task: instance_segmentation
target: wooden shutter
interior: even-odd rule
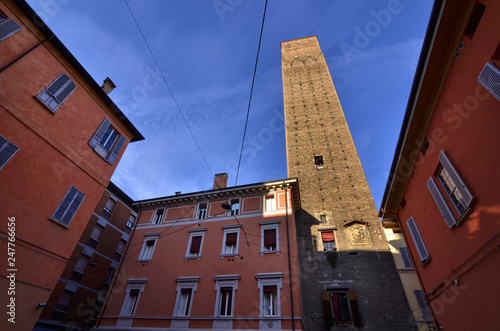
[[[52,217],[54,219],[68,226],[73,217],[84,198],[86,194],[84,194],[72,186],[71,186],[64,198],[56,210]]]
[[[456,223],[456,219],[448,206],[445,199],[441,194],[435,182],[433,176],[427,181],[427,186],[437,205],[445,221],[449,228],[453,227]]]
[[[110,122],[107,118],[105,118],[96,132],[92,138],[89,142],[89,145],[94,148],[95,148],[107,130],[109,128],[111,123]]]
[[[236,245],[237,241],[237,233],[227,233],[226,236],[226,245]]]
[[[2,169],[5,164],[10,160],[19,149],[19,148],[14,145],[5,139],[4,137],[0,136],[0,169]]]
[[[199,252],[200,250],[201,245],[201,241],[202,237],[200,236],[195,236],[197,237],[192,237],[190,252],[194,253],[195,252]]]
[[[432,318],[428,309],[423,292],[420,290],[414,290],[414,293],[418,303],[420,309],[422,314],[422,318],[426,321],[430,321],[433,319]]]
[[[329,328],[332,326],[334,321],[333,317],[332,304],[331,306],[330,294],[328,290],[321,290],[321,295],[323,311],[324,322],[326,327]]]
[[[121,135],[120,136],[112,151],[107,160],[110,164],[113,164],[121,150],[126,140],[125,136]]]
[[[68,76],[63,73],[55,80],[43,91],[37,96],[39,100],[47,106],[50,110],[54,112],[69,96],[76,88],[76,86]]]
[[[356,326],[360,326],[361,322],[360,314],[356,296],[355,291],[354,289],[349,289],[347,293],[348,298],[351,310],[353,323]]]
[[[453,166],[446,155],[442,150],[439,157],[441,164],[445,167],[455,184],[457,188],[461,194],[464,200],[466,209],[468,207],[473,198],[472,194],[470,192]]]
[[[496,97],[497,100],[500,101],[500,70],[492,62],[488,62],[485,66],[477,79],[480,84],[487,90]]]
[[[404,268],[407,269],[414,269],[413,265],[411,261],[407,247],[400,247],[399,250],[404,263]]]
[[[2,20],[0,23],[0,41],[5,39],[21,29],[21,28],[13,19],[9,18],[8,19]]]
[[[426,260],[429,256],[423,241],[421,237],[413,217],[412,217],[407,221],[407,225],[409,229],[414,242],[421,260],[422,261]]]
[[[276,229],[267,229],[269,230],[264,230],[264,246],[273,245],[277,244],[276,243]]]

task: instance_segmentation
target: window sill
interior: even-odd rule
[[[227,257],[238,257],[239,255],[239,253],[223,253],[225,254],[220,254],[221,259],[222,258]]]
[[[455,227],[459,227],[468,217],[471,214],[472,210],[472,209],[469,204],[469,206],[455,223]]]
[[[429,255],[423,262],[422,260],[421,268],[425,268],[428,265],[431,260],[431,256]]]
[[[48,217],[49,220],[64,228],[69,229],[71,228],[69,226],[64,224],[57,220],[51,217]]]
[[[187,260],[193,260],[195,259],[200,260],[201,258],[201,256],[187,256],[183,259],[186,261]]]
[[[139,259],[138,258],[137,263],[151,263],[152,261],[152,259]]]
[[[268,254],[275,254],[279,255],[280,251],[281,250],[276,250],[268,251],[266,250],[262,251],[261,249],[260,253],[261,255]]]

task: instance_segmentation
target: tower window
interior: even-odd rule
[[[324,166],[323,157],[321,156],[314,156],[314,161],[317,168],[323,168]]]

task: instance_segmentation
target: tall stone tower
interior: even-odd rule
[[[298,241],[303,319],[306,330],[326,330],[349,326],[354,329],[393,330],[398,329],[411,330],[415,327],[393,259],[370,191],[325,60],[316,36],[281,42],[288,177],[298,177],[302,207],[297,216],[296,222]]]

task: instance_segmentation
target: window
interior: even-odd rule
[[[276,210],[276,206],[275,195],[273,194],[269,194],[265,196],[265,210],[268,211],[272,211]]]
[[[141,252],[140,252],[138,261],[141,262],[148,262],[152,261],[152,258],[156,243],[158,239],[158,235],[154,235],[154,236],[149,235],[149,236],[145,235],[146,237],[143,244]]]
[[[422,319],[425,321],[432,321],[432,318],[425,300],[425,296],[421,290],[414,290],[414,293],[418,303],[420,310],[422,314]]]
[[[130,234],[131,231],[135,222],[136,218],[134,215],[130,215],[128,221],[127,221],[125,229],[124,228],[125,233]]]
[[[323,310],[325,322],[328,328],[334,325],[341,326],[358,325],[360,321],[357,300],[354,289],[344,288],[334,288],[334,287],[322,291]]]
[[[260,250],[261,255],[265,253],[279,253],[279,237],[278,230],[279,220],[277,221],[268,221],[258,222],[261,226],[261,252]]]
[[[0,12],[0,41],[3,40],[12,35],[18,31],[22,29],[21,28],[15,21],[10,18],[6,18],[4,14]]]
[[[157,209],[155,214],[154,215],[152,222],[152,224],[161,224],[164,212],[164,209]]]
[[[124,249],[126,244],[126,241],[122,240],[119,241],[121,242],[119,242],[116,250],[115,255],[113,259],[117,261],[119,261],[121,258],[123,254]]]
[[[220,289],[219,296],[219,316],[232,316],[232,298],[233,288],[231,287],[224,287]]]
[[[177,280],[177,291],[176,302],[174,308],[174,316],[190,316],[193,299],[193,295],[196,290],[198,281],[201,280],[197,277],[178,277]]]
[[[116,201],[110,198],[107,202],[101,214],[101,216],[107,220],[109,220],[110,217],[112,213],[112,211],[116,203]]]
[[[84,194],[72,186],[71,186],[64,198],[56,210],[51,219],[61,223],[65,225],[69,225],[72,219],[76,213],[86,194]]]
[[[322,231],[321,234],[321,236],[323,244],[323,248],[325,252],[332,251],[336,251],[336,247],[334,231]]]
[[[417,249],[419,255],[422,262],[426,262],[430,257],[425,246],[418,229],[414,219],[412,217],[407,221],[407,225],[409,229],[415,245]]]
[[[235,215],[235,216],[239,214],[240,205],[239,200],[240,199],[231,199],[231,210],[229,211],[229,215]]]
[[[120,315],[134,315],[136,311],[140,297],[140,296],[144,289],[147,279],[132,279],[127,281],[128,284],[126,292],[126,296],[121,310]]]
[[[240,275],[222,275],[220,276],[215,276],[214,279],[216,282],[216,289],[217,293],[216,298],[215,311],[214,316],[227,317],[233,316],[234,302],[235,291],[237,290],[238,282]]]
[[[71,280],[76,282],[80,282],[84,274],[84,273],[89,261],[90,261],[90,257],[82,254],[76,264],[73,272],[70,278]]]
[[[111,164],[113,164],[121,150],[126,140],[125,136],[119,134],[115,129],[111,127],[111,123],[106,117],[92,138],[89,142],[89,145],[94,148],[97,153]]]
[[[70,291],[64,290],[53,312],[51,319],[53,320],[62,321],[67,313],[69,304],[74,294],[74,293]]]
[[[324,166],[323,157],[321,156],[314,156],[314,161],[316,168],[323,168]]]
[[[322,214],[321,216],[320,214],[320,221],[321,223],[325,223],[327,222],[326,215]]]
[[[4,137],[0,136],[0,169],[2,169],[5,164],[16,154],[19,149],[19,148],[14,145],[4,138]]]
[[[104,227],[98,224],[96,224],[87,242],[87,245],[93,248],[95,248],[96,247],[98,242],[99,242],[99,238],[104,228]]]
[[[205,219],[207,214],[207,203],[200,203],[198,209],[197,219]]]
[[[66,74],[62,73],[58,78],[53,81],[50,85],[37,96],[38,100],[42,102],[47,108],[53,112],[55,112],[60,105],[65,101],[76,88],[75,84]]]
[[[228,256],[234,256],[238,255],[239,239],[239,229],[230,228],[225,230],[224,231],[224,237],[221,257]]]
[[[191,229],[190,232],[190,236],[186,253],[186,255],[185,259],[189,259],[196,258],[201,259],[202,244],[203,246],[204,231],[206,231],[206,228],[199,228],[197,229]]]
[[[495,66],[492,62],[487,62],[477,80],[482,86],[494,96],[495,96],[498,101],[500,101],[500,69]]]
[[[480,3],[476,2],[476,3],[473,10],[466,28],[464,32],[465,35],[472,39],[473,36],[478,26],[484,12],[486,6]]]
[[[459,216],[463,215],[468,208],[473,198],[472,195],[443,151],[442,150],[439,159],[441,163],[441,167],[438,172],[437,176],[452,205],[454,206]],[[450,209],[447,202],[438,188],[434,177],[431,177],[427,183],[428,188],[436,203],[445,221],[449,228],[453,227],[457,223],[457,219]]]
[[[105,277],[104,282],[104,284],[108,285],[111,284],[111,283],[116,271],[116,269],[111,267],[112,268],[109,268],[108,272]]]
[[[401,247],[398,249],[400,253],[403,260],[405,270],[406,269],[414,269],[409,253],[407,247]]]
[[[279,273],[261,273],[256,275],[260,292],[260,316],[270,317],[275,316],[281,316],[280,303],[280,291],[282,288],[282,279],[285,274]]]

